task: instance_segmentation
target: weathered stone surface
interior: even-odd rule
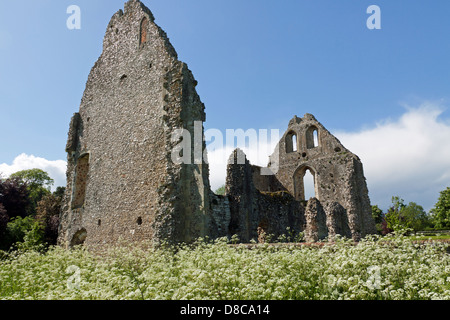
[[[228,166],[227,186],[226,191],[230,198],[232,220],[230,232],[239,234],[244,242],[255,237],[255,229],[278,235],[287,228],[297,231],[305,231],[305,236],[308,241],[319,241],[327,237],[332,238],[338,234],[358,240],[368,234],[375,233],[375,225],[371,213],[370,201],[361,163],[358,157],[348,150],[309,113],[302,118],[294,117],[290,122],[287,129],[270,158],[269,166],[275,175],[261,175],[261,168],[250,165],[246,159],[244,165],[236,164]],[[305,199],[304,175],[308,169],[314,177],[315,198],[309,200]],[[268,194],[290,195],[290,199],[285,197],[280,206],[278,197],[268,198]],[[235,160],[245,158],[243,152],[237,149],[231,157]],[[256,221],[263,221],[259,226]],[[274,213],[280,214],[275,218]]]
[[[267,241],[267,235],[277,237],[288,232],[294,234],[304,231],[308,240],[317,241],[339,234],[357,239],[375,231],[363,168],[359,158],[348,150],[309,113],[302,118],[294,117],[271,157],[269,167],[275,175],[261,175],[262,168],[250,164],[243,152],[238,149],[233,152],[227,167],[226,195],[217,196],[210,190],[208,166],[204,160],[196,158],[197,152],[205,149],[205,141],[194,139],[197,133],[203,136],[203,123],[205,119],[205,107],[195,89],[197,82],[186,64],[179,61],[176,53],[165,33],[156,24],[152,13],[139,0],[131,0],[111,18],[103,43],[103,52],[90,72],[79,110],[71,120],[66,148],[68,154],[67,187],[60,221],[59,244],[66,246],[84,244],[98,246],[117,243],[120,239],[136,243],[148,240],[173,243],[193,241],[199,237],[217,238],[237,234],[242,242],[253,240]],[[173,139],[174,130],[184,129],[191,134],[190,150],[182,150],[183,155],[191,155],[191,160],[180,164],[171,159],[180,142]],[[311,170],[315,180],[315,198],[306,202],[303,179],[306,170]]]
[[[257,167],[251,166],[244,153],[240,149],[236,149],[231,156],[227,168],[226,193],[229,198],[231,219],[230,220],[228,236],[236,234],[242,242],[248,242],[253,239],[257,239],[261,240],[261,234],[271,235],[276,238],[281,235],[286,234],[288,227],[292,233],[300,233],[304,228],[304,208],[302,204],[294,199],[288,192],[281,191],[275,192],[262,192],[257,189],[254,182],[255,174],[255,170],[260,171]],[[262,178],[256,175],[259,180]],[[266,179],[270,180],[270,176]]]
[[[343,146],[337,138],[332,135],[329,131],[310,114],[306,114],[303,118],[294,117],[290,122],[287,131],[283,136],[271,158],[269,165],[276,173],[276,177],[286,190],[292,194],[297,201],[306,201],[304,194],[304,175],[307,169],[314,175],[315,197],[325,206],[333,202],[338,203],[345,209],[352,237],[357,240],[366,235],[376,233],[375,224],[371,215],[371,209],[366,182],[363,172],[363,167],[359,158]],[[293,143],[297,143],[294,149]]]
[[[325,210],[327,218],[326,224],[328,231],[328,235],[329,239],[333,239],[337,235],[339,235],[348,238],[352,237],[351,231],[348,224],[348,219],[345,208],[342,207],[339,203],[335,202],[331,202],[326,206]]]
[[[305,213],[306,217],[306,223],[305,238],[307,242],[316,242],[324,239],[328,237],[328,230],[326,222],[327,218],[322,206],[320,202],[315,198],[311,198],[308,202]]]
[[[75,152],[78,144],[78,140],[79,128],[81,121],[81,119],[79,113],[75,113],[71,120],[69,129],[67,145],[66,146],[66,152],[69,153]]]
[[[125,5],[125,11],[119,10],[112,18],[107,28],[102,53],[90,73],[79,111],[72,120],[67,147],[68,155],[67,188],[61,220],[59,243],[69,245],[80,230],[85,230],[84,242],[89,245],[99,245],[117,242],[120,237],[128,241],[154,240],[189,241],[207,234],[210,203],[210,191],[207,164],[173,164],[170,154],[175,144],[170,138],[175,128],[192,130],[196,121],[205,121],[204,106],[195,90],[196,81],[185,64],[177,60],[177,55],[164,32],[155,24],[153,15],[140,1],[130,0]],[[89,155],[84,199],[74,207],[77,166],[84,155]]]

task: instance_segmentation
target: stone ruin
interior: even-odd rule
[[[178,60],[177,55],[166,34],[155,22],[151,11],[138,0],[130,0],[111,19],[104,38],[102,54],[90,72],[79,110],[71,119],[66,150],[68,155],[67,186],[62,212],[58,243],[67,247],[83,244],[90,246],[102,246],[116,243],[120,240],[137,243],[147,240],[157,243],[189,243],[201,237],[217,238],[237,235],[242,243],[253,239],[265,242],[267,235],[279,236],[286,233],[287,229],[294,233],[304,232],[307,241],[318,241],[339,234],[356,240],[376,232],[361,160],[348,150],[311,115],[307,114],[302,118],[294,117],[271,157],[267,168],[275,174],[261,175],[263,168],[251,165],[241,150],[236,149],[231,156],[227,168],[226,195],[216,195],[210,189],[208,164],[204,160],[179,164],[172,162],[171,153],[180,141],[174,141],[172,133],[176,129],[183,129],[193,133],[196,128],[203,134],[203,126],[195,127],[206,120],[205,107],[196,91],[197,82],[185,63]],[[316,196],[306,201],[303,177],[308,169],[313,176]],[[205,141],[200,147],[192,139],[192,155],[197,147],[205,150]]]

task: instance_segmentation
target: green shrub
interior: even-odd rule
[[[223,185],[214,192],[217,195],[223,195],[221,196],[225,195],[225,190],[226,192],[225,185]]]
[[[32,217],[29,216],[24,218],[18,217],[13,218],[7,225],[6,234],[6,243],[8,248],[15,246],[21,249],[31,249],[42,246],[44,242],[44,231],[42,225]]]

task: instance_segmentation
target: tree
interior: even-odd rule
[[[45,238],[45,242],[50,245],[56,245],[57,241],[58,233],[59,221],[59,215],[61,211],[62,202],[62,198],[59,194],[59,191],[54,193],[46,196],[38,203],[36,210],[37,211],[36,220],[39,221],[44,228]]]
[[[30,196],[31,203],[30,214],[35,214],[37,205],[40,200],[45,196],[51,193],[50,191],[51,187],[54,183],[54,181],[48,174],[48,173],[40,169],[30,169],[17,172],[10,175],[10,178],[19,179],[27,184]]]
[[[0,178],[0,247],[3,249],[8,249],[16,243],[22,247],[40,245],[45,241],[49,245],[56,244],[57,239],[62,198],[66,189],[62,187],[57,188],[54,194],[49,191],[53,181],[47,173],[39,169],[32,169],[14,173],[6,180]],[[37,213],[36,218],[33,216]]]
[[[382,211],[378,206],[379,205],[373,205],[372,208],[372,216],[375,222],[377,231],[380,234],[384,234],[388,233],[385,227],[386,224],[383,212]]]
[[[0,203],[0,216],[5,215],[7,215],[7,212],[2,203]]]
[[[450,228],[450,187],[447,187],[446,190],[440,192],[440,196],[437,203],[436,202],[435,207],[431,210],[432,218],[436,228],[444,229],[445,228]]]
[[[383,218],[383,214],[382,210],[377,206],[379,205],[373,205],[372,208],[372,216],[375,221],[375,223],[381,223]]]
[[[56,188],[55,192],[53,192],[53,195],[57,197],[60,197],[62,200],[65,194],[66,189],[67,188],[63,187],[60,186]]]
[[[2,239],[4,239],[8,221],[9,221],[9,217],[7,214],[7,212],[2,203],[0,203],[0,247],[1,245]]]
[[[389,208],[387,214],[386,212],[385,218],[387,225],[388,230],[393,231],[394,231],[398,230],[402,228],[402,226],[400,222],[400,211],[405,207],[404,202],[405,201],[397,196],[393,196],[392,198],[392,202],[393,206]]]
[[[20,217],[26,217],[28,213],[31,206],[30,197],[30,193],[28,189],[28,186],[25,182],[18,178],[11,178],[4,180],[0,179],[0,201],[9,218]]]
[[[43,228],[38,221],[37,221],[32,217],[29,216],[24,218],[18,217],[11,219],[7,226],[6,238],[2,245],[3,245],[3,249],[9,249],[15,245],[20,248],[20,247],[24,247],[24,244],[29,247],[43,244],[43,239],[44,233]]]
[[[407,206],[405,206],[401,212],[401,216],[404,220],[404,224],[407,228],[411,228],[416,232],[424,229],[430,225],[430,221],[429,217],[425,211],[422,206],[419,205],[414,202],[410,202]]]
[[[419,205],[414,202],[411,202],[407,205],[404,204],[404,200],[397,196],[393,196],[392,199],[393,206],[389,209],[385,217],[387,224],[387,228],[394,231],[399,231],[397,230],[408,228],[412,229],[416,231],[422,230],[430,224],[430,220],[423,207]]]
[[[12,174],[11,173],[10,178],[18,178],[26,182],[31,189],[34,189],[39,187],[43,187],[49,190],[54,183],[54,181],[48,174],[48,173],[40,169],[31,169],[27,170],[23,170]]]

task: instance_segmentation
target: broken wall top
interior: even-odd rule
[[[334,136],[311,114],[306,114],[302,119],[296,116],[289,122],[288,128],[278,144],[274,153],[271,157],[271,166],[275,165],[278,160],[281,166],[286,162],[296,162],[296,163],[339,154],[351,155],[357,158],[357,156],[353,154]]]

